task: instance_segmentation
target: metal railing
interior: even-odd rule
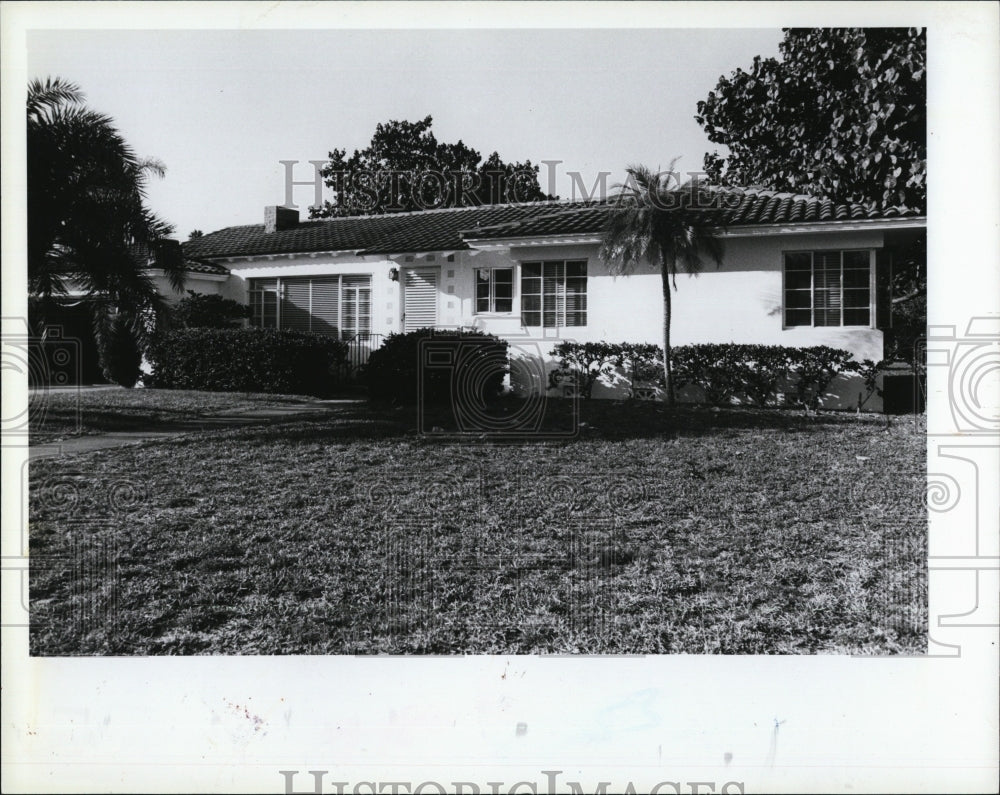
[[[366,364],[371,353],[382,345],[383,335],[370,332],[360,332],[344,340],[347,345],[347,356],[343,368],[343,377],[346,383],[357,382],[362,367]]]

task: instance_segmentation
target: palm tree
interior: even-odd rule
[[[59,78],[30,82],[27,100],[28,281],[37,320],[43,320],[57,299],[66,296],[71,289],[81,291],[92,310],[94,331],[103,360],[111,338],[125,329],[140,346],[146,343],[151,329],[150,318],[165,308],[145,268],[173,228],[146,208],[146,183],[151,175],[162,176],[165,168],[158,162],[139,158],[106,116],[84,107],[82,91],[74,84]],[[176,257],[158,261],[174,288],[182,289],[184,281],[183,261]]]
[[[670,336],[672,305],[672,290],[677,290],[676,277],[679,270],[695,276],[702,270],[702,255],[709,255],[719,267],[722,259],[720,196],[695,178],[684,185],[672,181],[674,175],[674,160],[667,172],[654,172],[645,166],[633,165],[627,168],[628,179],[609,210],[610,218],[605,231],[601,254],[614,275],[630,274],[642,260],[660,268],[663,303],[663,327],[665,398],[668,405],[674,405]]]

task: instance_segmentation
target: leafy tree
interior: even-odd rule
[[[670,336],[672,309],[672,290],[677,290],[676,277],[679,270],[695,276],[703,267],[702,255],[709,255],[718,266],[722,262],[723,245],[718,233],[721,225],[720,194],[710,191],[697,178],[680,187],[673,181],[675,160],[666,172],[654,172],[644,166],[630,166],[627,170],[628,177],[620,197],[609,210],[610,216],[600,254],[615,275],[631,273],[642,260],[660,269],[663,302],[664,380],[664,397],[669,406],[674,404]]]
[[[190,232],[188,240],[192,240],[197,239],[203,237],[204,234],[202,230],[196,229]]]
[[[459,141],[452,144],[439,142],[431,130],[432,116],[417,122],[392,120],[378,125],[368,147],[356,151],[348,158],[346,149],[335,149],[329,153],[329,163],[320,171],[326,185],[334,193],[334,201],[325,201],[322,207],[310,207],[311,218],[406,211],[514,202],[527,202],[553,198],[544,193],[538,183],[538,167],[527,160],[522,163],[505,163],[495,151],[484,161],[479,152]]]
[[[174,230],[146,207],[146,182],[150,175],[162,176],[165,168],[158,162],[139,158],[106,116],[83,106],[83,92],[74,84],[58,78],[29,83],[27,102],[28,281],[35,311],[34,322],[44,322],[55,301],[72,290],[82,290],[92,311],[94,331],[105,372],[121,372],[110,364],[111,348],[120,351],[128,346],[120,339],[124,328],[140,346],[145,345],[152,329],[152,316],[165,308],[146,270],[150,258],[168,250],[159,244]],[[157,266],[163,268],[173,286],[180,290],[185,282],[182,258],[157,255]]]
[[[721,76],[717,86],[697,107],[696,119],[713,143],[724,145],[730,154],[708,153],[703,165],[711,181],[730,185],[758,185],[777,190],[807,193],[879,208],[900,206],[923,211],[926,201],[926,31],[896,28],[842,29],[785,29],[780,60],[755,58],[749,72],[738,69],[729,77]]]

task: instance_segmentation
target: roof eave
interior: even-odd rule
[[[217,281],[221,282],[229,279],[230,274],[209,273],[189,270],[184,270],[185,279],[192,278],[203,279],[209,281]],[[147,268],[146,271],[149,275],[166,277],[167,275],[165,270],[158,268]]]
[[[568,245],[599,244],[603,241],[603,236],[595,233],[589,233],[583,234],[572,234],[493,238],[470,238],[465,241],[473,248],[481,251],[500,250],[512,247]]]
[[[926,228],[926,216],[908,216],[899,218],[855,219],[767,224],[747,224],[726,226],[720,233],[722,237],[754,237],[778,234],[785,235],[811,234],[834,231],[877,231],[895,229]]]
[[[724,237],[755,237],[779,234],[785,235],[811,234],[835,231],[871,231],[914,228],[926,228],[926,216],[909,216],[897,218],[867,219],[856,219],[768,224],[755,224],[733,225],[722,228],[720,235]],[[571,233],[562,235],[554,234],[537,236],[473,238],[465,238],[468,245],[481,250],[494,250],[517,246],[536,246],[602,243],[604,237],[599,233]]]

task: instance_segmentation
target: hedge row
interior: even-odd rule
[[[326,396],[335,390],[347,353],[347,344],[332,338],[319,335],[258,328],[225,329],[189,328],[159,334],[147,354],[153,372],[145,380],[148,385],[160,388],[299,394]]]
[[[709,404],[724,405],[737,401],[743,404],[774,405],[782,392],[787,403],[815,408],[837,374],[874,369],[872,362],[857,363],[848,351],[822,346],[796,348],[780,346],[729,344],[697,344],[672,348],[672,371],[675,391],[691,385],[700,388]],[[559,359],[559,373],[576,379],[585,397],[589,397],[596,381],[621,375],[634,385],[651,383],[663,387],[663,348],[649,344],[622,344],[564,342],[556,346],[550,354]]]

